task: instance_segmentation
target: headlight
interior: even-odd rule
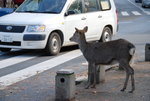
[[[45,30],[45,25],[29,25],[27,29],[27,32],[44,32]]]

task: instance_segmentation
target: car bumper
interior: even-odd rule
[[[13,33],[0,33],[0,47],[7,48],[12,48],[27,49],[41,49],[45,48],[46,44],[46,35],[40,34],[29,34],[15,33],[11,34]]]

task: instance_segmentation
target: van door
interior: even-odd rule
[[[63,39],[67,42],[69,42],[69,38],[72,36],[75,31],[75,28],[82,29],[86,26],[87,26],[86,18],[86,14],[83,13],[83,5],[82,0],[72,0],[72,2],[70,6],[66,12],[67,12],[65,18],[64,25],[65,23],[65,33],[66,39]]]
[[[84,0],[84,3],[85,13],[87,17],[88,29],[87,35],[87,39],[91,41],[92,40],[99,40],[100,36],[101,36],[101,32],[100,32],[102,29],[103,22],[102,18],[103,16],[101,10],[100,12],[100,8],[98,0]]]

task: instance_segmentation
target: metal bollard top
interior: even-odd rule
[[[57,74],[61,74],[62,76],[62,74],[65,75],[69,75],[74,74],[74,71],[71,69],[59,69],[61,70],[57,71]]]

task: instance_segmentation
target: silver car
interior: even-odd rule
[[[142,0],[142,6],[143,8],[148,7],[150,7],[150,0]]]

